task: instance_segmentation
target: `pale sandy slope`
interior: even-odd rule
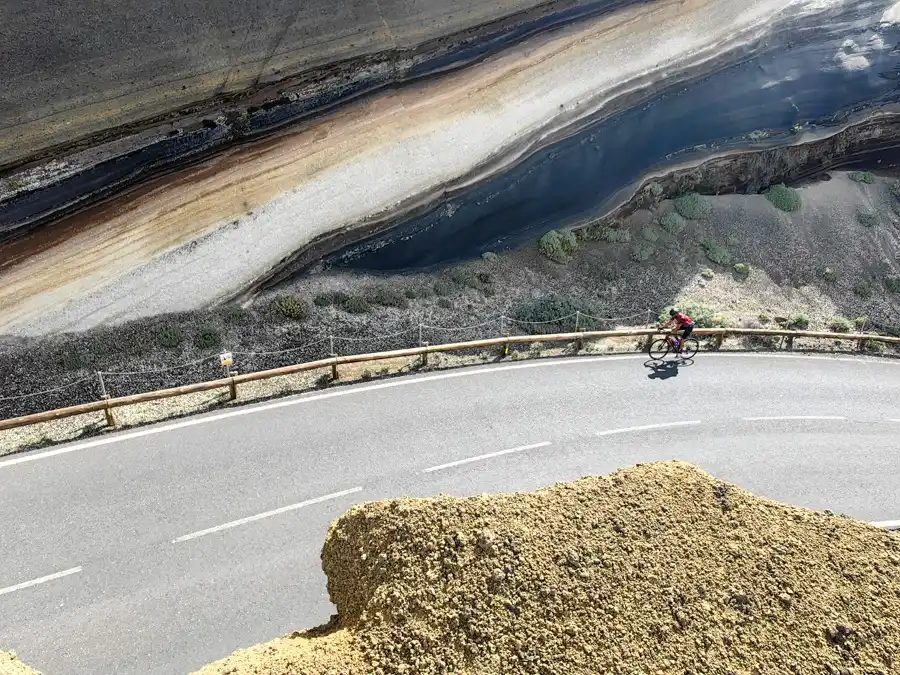
[[[656,80],[759,35],[784,4],[783,0],[675,0],[631,9],[547,38],[536,39],[468,71],[339,113],[307,128],[244,151],[235,152],[146,189],[126,201],[82,215],[75,224],[76,234],[20,261],[0,267],[0,331],[27,334],[86,328],[103,323],[204,306],[240,288],[315,236],[389,209],[414,196],[425,196],[532,133],[552,127],[555,119],[583,114],[602,105],[611,88],[654,72]],[[844,0],[793,0],[789,11],[815,11]]]

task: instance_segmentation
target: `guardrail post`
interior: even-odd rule
[[[337,355],[334,348],[334,339],[333,335],[329,335],[329,344],[330,346],[329,355],[332,359],[336,359]],[[337,363],[333,362],[331,365],[331,379],[334,381],[339,379],[339,375]]]
[[[112,409],[108,404],[110,397],[106,389],[101,370],[96,372],[98,378],[101,395],[101,399],[107,402],[107,404],[104,410],[105,420],[108,427],[115,427],[116,425],[115,417]]]
[[[108,394],[103,396],[103,398],[107,403],[106,407],[104,408],[104,412],[106,423],[108,427],[113,428],[116,426],[116,422],[112,407],[108,404],[111,397]]]
[[[725,336],[725,332],[716,335],[715,344],[715,350],[717,351],[721,349]]]
[[[784,346],[786,351],[791,351],[793,348],[794,336],[786,336]]]
[[[237,399],[237,384],[235,380],[235,376],[239,373],[236,371],[229,371],[230,382],[229,385],[229,392],[230,400],[233,401]]]
[[[580,352],[584,349],[584,341],[583,332],[580,325],[580,310],[576,310],[576,315],[575,332],[580,334],[576,339],[576,350]]]
[[[423,368],[428,366],[428,351],[424,351],[422,354],[422,361],[421,365]],[[429,342],[420,342],[421,346],[426,348],[429,346]]]

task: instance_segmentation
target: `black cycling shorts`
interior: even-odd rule
[[[691,334],[694,328],[694,324],[689,326],[685,326],[683,329],[682,340],[684,340],[688,338]]]

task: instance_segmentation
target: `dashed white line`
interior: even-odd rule
[[[883,521],[871,522],[870,524],[876,527],[888,530],[900,530],[900,520],[892,520],[888,521]]]
[[[673,427],[695,425],[701,424],[701,420],[692,420],[690,421],[683,421],[664,423],[653,424],[608,430],[597,432],[596,436],[603,436],[628,433],[639,431],[650,430]]]
[[[276,509],[223,524],[188,534],[172,540],[173,544],[195,539],[206,535],[229,529],[260,520],[303,508],[312,505],[335,499],[362,491],[363,487],[357,487],[340,492],[333,493]]]
[[[540,361],[497,366],[477,367],[451,372],[404,378],[387,382],[355,387],[317,394],[296,396],[273,402],[259,405],[252,405],[222,413],[210,414],[178,422],[156,425],[135,431],[120,433],[104,438],[70,445],[48,451],[24,453],[11,459],[0,461],[0,469],[78,451],[213,422],[239,416],[248,415],[289,406],[299,405],[330,398],[448,379],[462,378],[516,370],[539,368],[551,368],[647,358],[645,353]],[[757,358],[839,361],[863,364],[900,365],[900,362],[887,359],[875,359],[789,354],[710,353],[704,355],[704,359]]]
[[[305,404],[337,397],[449,379],[463,378],[516,370],[578,365],[588,363],[609,362],[647,358],[641,354],[589,357],[567,360],[549,360],[544,362],[524,363],[500,366],[480,367],[424,376],[404,378],[382,383],[354,387],[318,394],[289,397],[279,401],[246,407],[221,413],[206,415],[178,422],[158,425],[135,431],[117,434],[106,438],[65,446],[57,449],[33,453],[24,453],[17,457],[0,462],[0,468],[22,464],[78,451],[194,426],[286,407]]]
[[[0,588],[0,596],[55,580],[78,573],[82,572],[82,567],[79,566],[49,575],[4,588]]]
[[[427,468],[421,471],[427,473],[441,470],[479,461],[509,454],[517,453],[540,448],[550,446],[551,442],[543,442],[532,444],[481,455],[472,457]]]
[[[846,420],[847,418],[843,416],[800,416],[773,416],[749,417],[741,418],[745,421],[785,421],[808,420],[818,420],[822,421],[835,420]]]

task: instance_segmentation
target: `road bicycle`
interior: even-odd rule
[[[658,360],[662,360],[668,355],[670,351],[680,356],[684,359],[692,359],[699,349],[699,343],[696,338],[690,337],[685,341],[673,334],[668,334],[666,336],[653,341],[648,348],[648,353],[651,359]],[[680,352],[678,350],[678,344],[682,342],[684,343]]]

